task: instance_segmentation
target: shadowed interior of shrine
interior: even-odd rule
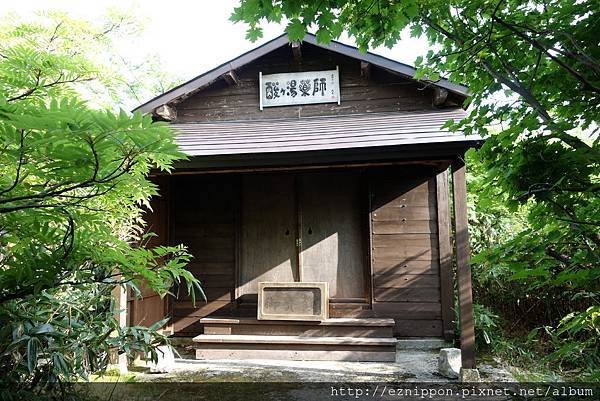
[[[398,331],[432,323],[430,335],[440,335],[440,284],[437,242],[437,218],[435,212],[435,186],[432,178],[434,171],[431,166],[398,166],[383,168],[367,168],[330,171],[186,176],[169,177],[168,184],[163,183],[165,193],[163,200],[168,202],[171,244],[185,244],[194,257],[189,266],[190,271],[201,280],[208,302],[198,300],[195,306],[184,289],[177,291],[177,298],[170,301],[176,335],[189,335],[201,331],[198,318],[210,316],[256,316],[257,300],[257,283],[262,281],[305,282],[325,282],[329,283],[330,315],[339,317],[368,316],[389,316],[392,309],[400,311],[394,318],[417,321]]]

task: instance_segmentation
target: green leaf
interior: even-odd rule
[[[316,36],[317,40],[319,43],[328,44],[331,40],[332,39],[331,34],[328,29],[322,28],[317,31]]]
[[[256,26],[252,26],[248,28],[246,35],[246,39],[247,39],[252,42],[254,42],[261,38],[262,38],[263,34],[262,29]]]
[[[38,361],[38,355],[40,343],[36,337],[31,337],[27,343],[27,367],[29,372],[32,374],[37,367]]]
[[[306,33],[306,28],[304,24],[297,18],[292,18],[286,27],[285,30],[289,37],[289,41],[299,41],[303,39]]]

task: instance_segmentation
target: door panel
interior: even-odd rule
[[[330,296],[335,303],[335,298],[366,298],[364,245],[362,225],[360,175],[353,173],[316,173],[299,176],[299,203],[301,211],[301,249],[300,259],[301,269],[301,281],[324,281],[329,283]]]
[[[257,294],[257,283],[261,281],[274,281],[287,282],[299,280],[296,243],[297,219],[295,200],[295,192],[294,177],[290,175],[253,175],[243,177],[242,194],[241,251],[240,277],[238,297]]]

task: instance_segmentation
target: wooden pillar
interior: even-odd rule
[[[462,360],[462,367],[469,369],[475,368],[475,342],[473,312],[472,290],[471,273],[469,261],[470,253],[467,212],[466,169],[463,158],[459,158],[452,164],[453,188],[453,195],[455,230],[455,239],[459,306],[460,328],[460,336]]]
[[[437,211],[438,236],[439,256],[440,282],[442,322],[444,339],[450,342],[454,337],[454,302],[453,295],[454,289],[453,282],[452,259],[451,232],[451,223],[449,193],[448,176],[448,171],[447,169],[437,174],[436,179]]]
[[[112,295],[114,299],[115,313],[115,318],[118,322],[120,327],[123,328],[128,325],[128,297],[127,290],[124,286],[118,285],[112,289]],[[116,364],[121,373],[127,373],[127,357],[125,353],[117,355],[118,354],[111,355],[111,362]],[[120,276],[116,277],[117,282],[120,280]]]

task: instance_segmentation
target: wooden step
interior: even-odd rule
[[[256,335],[332,337],[350,337],[389,338],[393,337],[394,319],[368,318],[332,318],[319,322],[258,320],[254,318],[204,318],[199,320],[204,328],[204,334],[221,335],[229,334],[234,335]]]
[[[199,322],[204,323],[255,324],[274,323],[283,324],[312,325],[329,326],[333,325],[340,326],[384,326],[393,327],[395,323],[394,319],[388,318],[331,318],[320,321],[293,321],[271,320],[259,320],[255,318],[245,317],[211,317],[209,318],[201,318]]]
[[[193,341],[197,343],[229,343],[252,344],[316,344],[339,345],[354,345],[375,346],[382,345],[386,346],[391,345],[396,345],[397,341],[395,338],[377,338],[343,337],[316,337],[294,336],[258,335],[208,335],[205,334],[194,337]]]
[[[216,335],[202,334],[193,339],[197,346],[196,353],[196,359],[277,359],[300,360],[327,360],[376,362],[395,361],[396,338],[336,337],[292,336],[268,335]]]

